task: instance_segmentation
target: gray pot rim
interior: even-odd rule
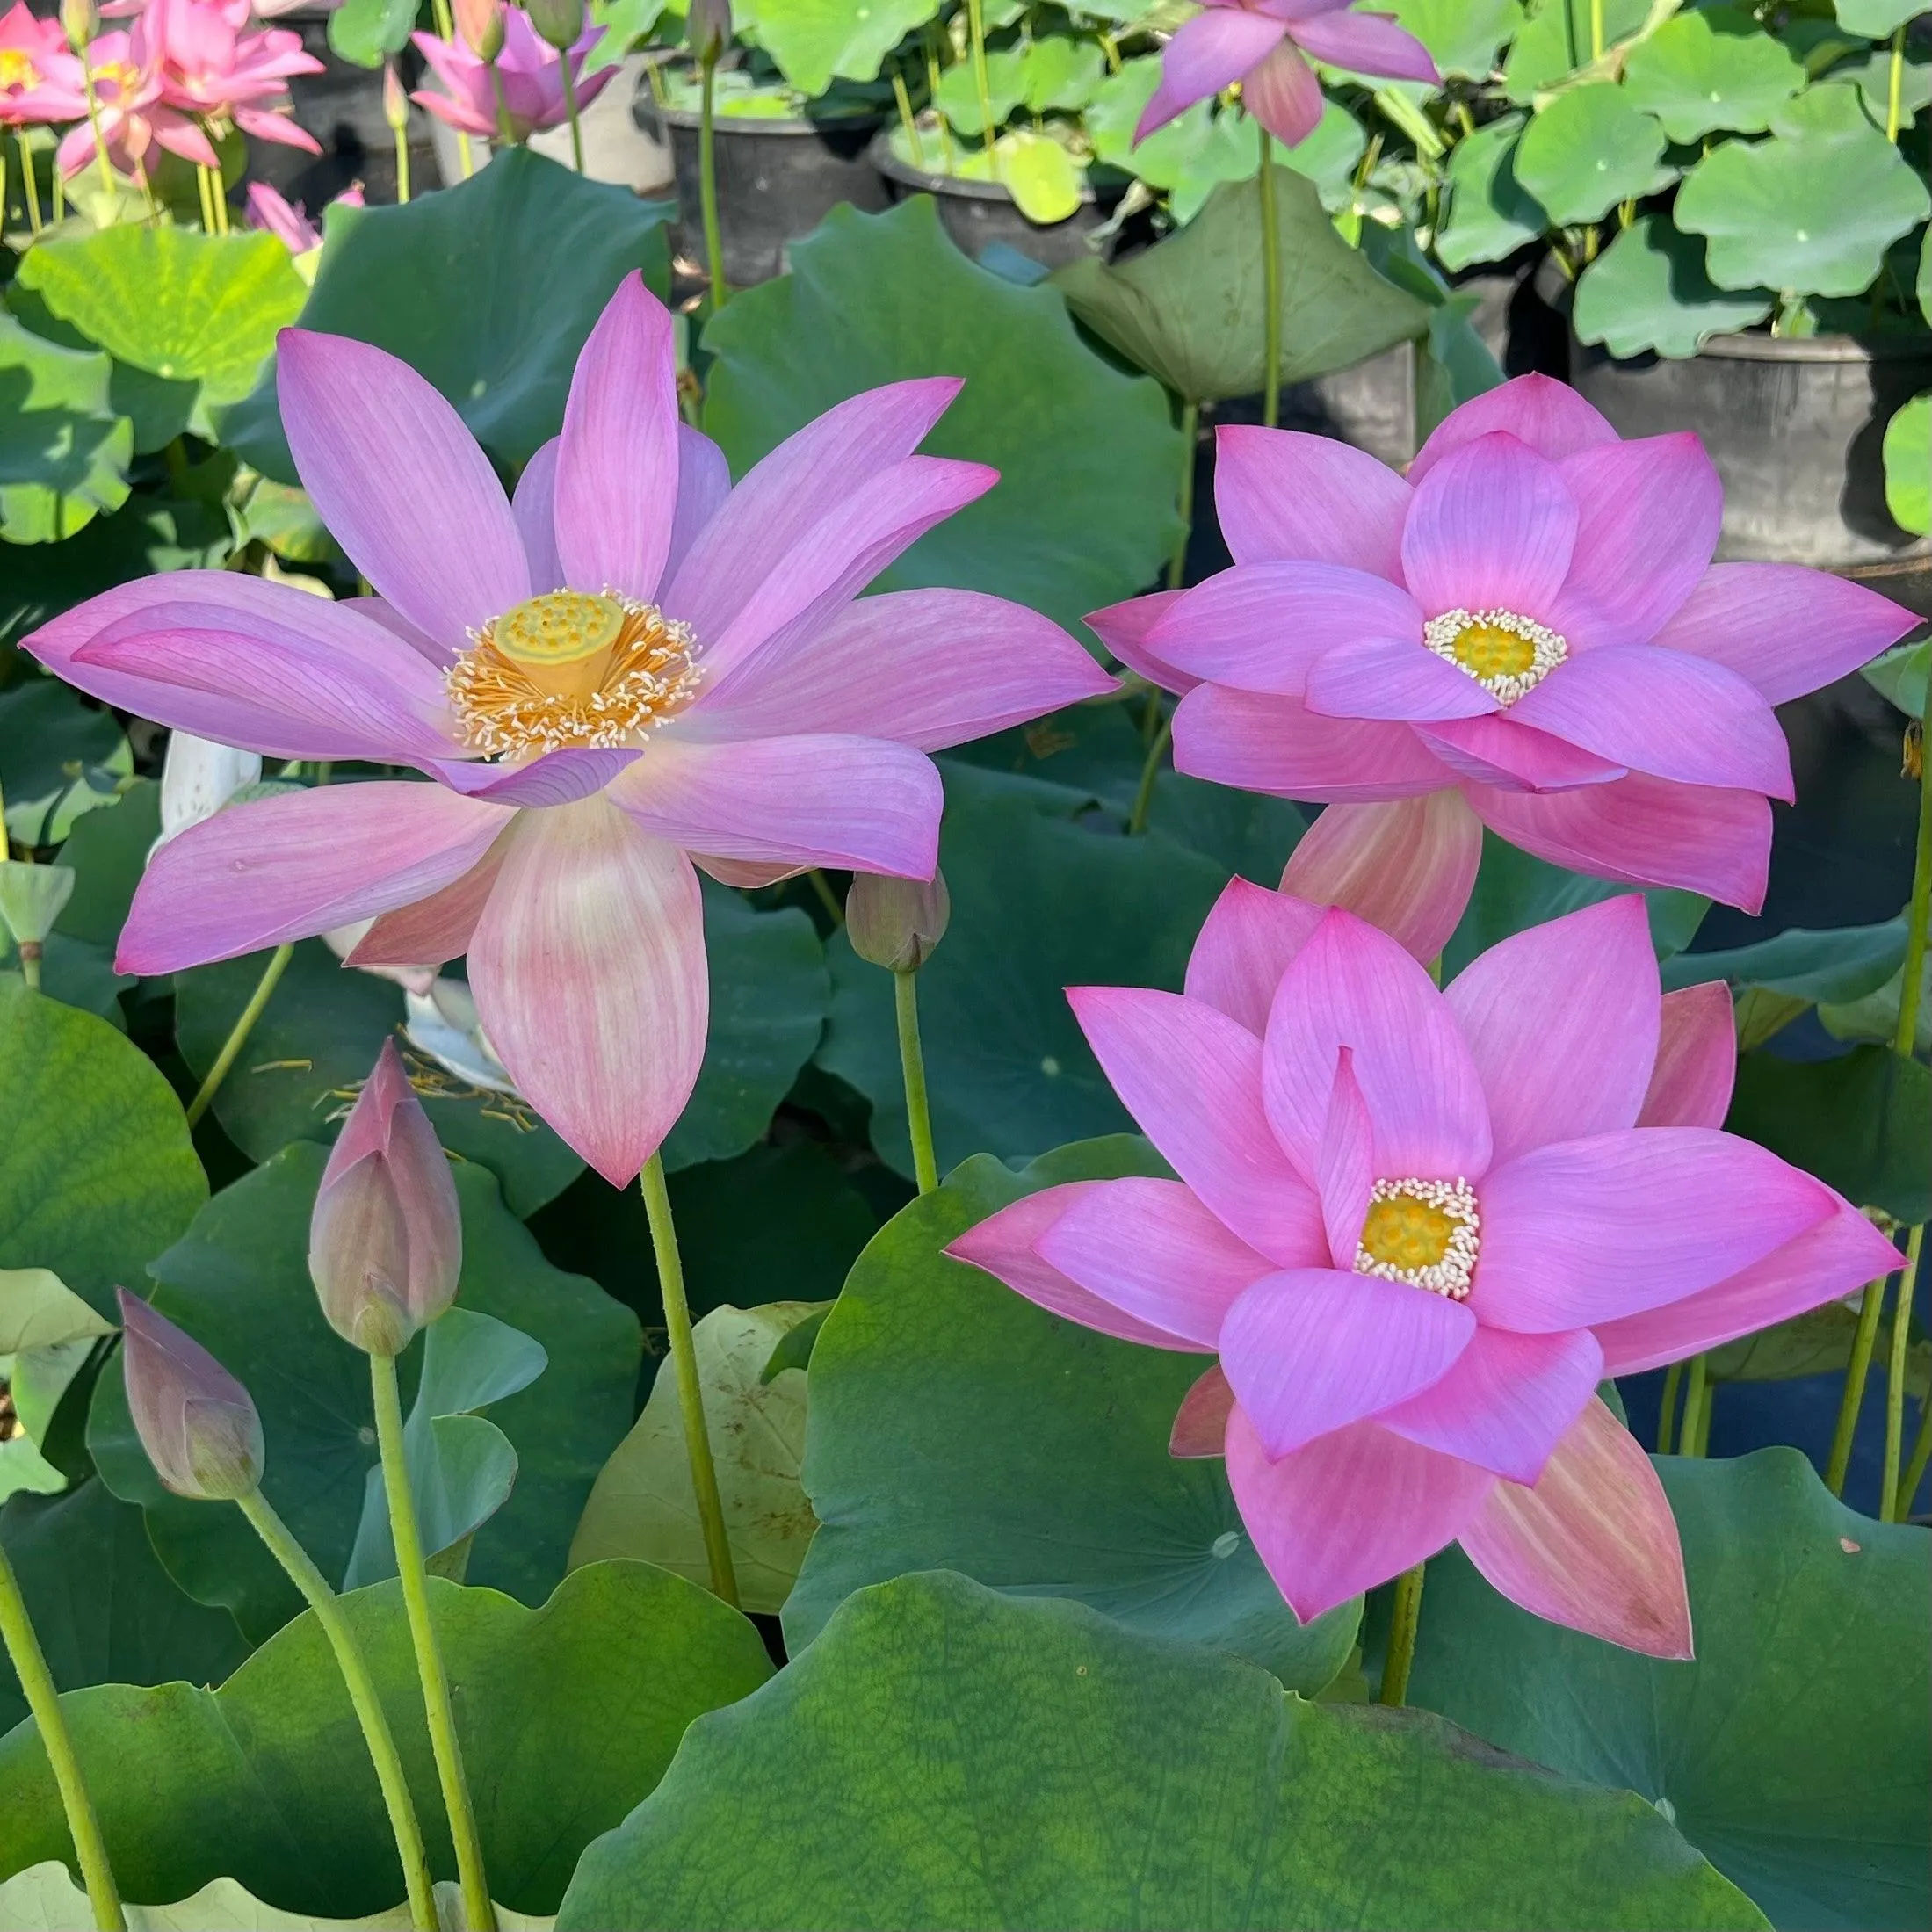
[[[720,139],[734,136],[823,137],[828,132],[860,131],[877,125],[877,116],[857,114],[820,120],[729,116],[720,113],[713,116],[713,133]],[[673,128],[698,130],[702,118],[700,112],[660,105],[649,91],[648,80],[640,76],[643,83],[634,103],[638,110]]]
[[[891,150],[892,125],[882,126],[868,148],[868,157],[876,170],[889,180],[915,191],[958,199],[1000,203],[1018,209],[1009,190],[1003,184],[977,181],[924,170],[901,160]],[[1089,180],[1082,183],[1081,199],[1082,209],[1096,207],[1098,199]],[[1077,212],[1058,222],[1031,225],[1048,230],[1078,219]]]
[[[1697,355],[1714,359],[1824,364],[1849,364],[1899,360],[1932,360],[1932,331],[1915,336],[1878,337],[1870,340],[1840,333],[1827,333],[1808,337],[1784,337],[1741,332],[1716,335],[1707,339]]]

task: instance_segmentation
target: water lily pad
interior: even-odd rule
[[[1759,1927],[1759,1914],[1647,1805],[1499,1758],[1429,1714],[1303,1704],[1255,1667],[1130,1632],[1078,1603],[1015,1601],[943,1572],[886,1583],[851,1599],[813,1649],[744,1704],[698,1720],[653,1798],[588,1851],[559,1912],[559,1932],[619,1926],[695,1928],[795,1924],[973,1931],[1018,1926],[1533,1926],[1543,1928]]]
[[[1552,224],[1547,213],[1516,177],[1516,149],[1528,117],[1512,113],[1480,127],[1451,151],[1446,178],[1450,196],[1447,213],[1437,238],[1436,251],[1444,266],[1454,271],[1485,262],[1500,261],[1545,234]]]
[[[1616,357],[1633,357],[1651,351],[1669,358],[1696,355],[1711,336],[1748,329],[1769,315],[1776,298],[1769,289],[1734,291],[1718,288],[1705,271],[1705,243],[1702,235],[1683,234],[1663,212],[1639,216],[1584,270],[1577,286],[1572,318],[1580,340],[1603,344]]]
[[[1677,14],[1632,50],[1624,65],[1624,90],[1632,104],[1657,118],[1672,141],[1688,143],[1717,131],[1759,132],[1769,127],[1775,113],[1806,84],[1805,66],[1745,11],[1722,5]]]
[[[1593,83],[1560,94],[1529,123],[1515,151],[1515,170],[1521,185],[1543,206],[1555,225],[1597,221],[1617,206],[1666,186],[1675,171],[1660,166],[1667,139],[1656,119],[1640,111],[1619,86]]]
[[[1837,1503],[1797,1451],[1770,1448],[1738,1461],[1658,1459],[1683,1544],[1699,1661],[1662,1663],[1538,1620],[1496,1595],[1457,1552],[1430,1564],[1410,1698],[1539,1763],[1644,1797],[1787,1932],[1843,1932],[1924,1923],[1929,1908],[1926,1807],[1928,1629],[1924,1529],[1877,1524]]]
[[[75,534],[98,514],[118,509],[128,496],[127,472],[133,452],[133,429],[112,405],[110,359],[98,351],[65,348],[43,339],[0,310],[0,539],[13,545],[54,543]]]
[[[1886,425],[1883,445],[1886,506],[1899,526],[1921,536],[1932,532],[1932,395],[1921,395],[1903,405]]]

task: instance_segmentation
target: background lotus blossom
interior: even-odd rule
[[[68,119],[72,101],[81,96],[81,70],[77,58],[71,53],[58,19],[39,19],[32,14],[23,0],[18,0],[0,19],[0,127],[18,127]]]
[[[1313,907],[1235,879],[1203,926],[1181,995],[1130,988],[1074,988],[1068,997],[1116,1090],[1180,1177],[1073,1183],[1029,1197],[968,1232],[948,1249],[1054,1312],[1125,1339],[1219,1356],[1176,1419],[1176,1453],[1225,1454],[1236,1501],[1264,1563],[1305,1621],[1457,1541],[1494,1586],[1536,1613],[1659,1656],[1690,1653],[1681,1557],[1670,1511],[1646,1457],[1594,1394],[1600,1379],[1671,1361],[1819,1306],[1897,1264],[1897,1252],[1848,1202],[1759,1147],[1722,1132],[1734,1057],[1729,994],[1720,984],[1662,996],[1640,898],[1621,897],[1501,941],[1441,991],[1396,943],[1345,911]]]
[[[804,428],[732,485],[721,452],[678,421],[671,317],[633,273],[621,285],[579,356],[561,432],[528,463],[511,501],[452,406],[409,367],[365,344],[291,329],[279,338],[279,409],[302,481],[335,538],[380,595],[339,604],[235,572],[185,570],[121,585],[52,620],[26,642],[52,669],[98,698],[178,728],[274,756],[412,764],[436,781],[340,784],[231,807],[162,847],[143,878],[119,946],[125,970],[160,973],[374,918],[355,963],[425,966],[466,954],[481,1024],[521,1093],[607,1178],[628,1183],[683,1110],[703,1054],[708,997],[697,862],[730,884],[763,884],[814,865],[925,879],[935,871],[942,788],[928,754],[1113,688],[1083,648],[1046,618],[988,595],[935,588],[854,599],[916,537],[992,487],[991,469],[913,453],[959,387],[949,378],[903,381],[854,397]]]
[[[580,111],[594,100],[618,69],[609,66],[586,76],[583,63],[604,30],[593,23],[564,56],[542,40],[520,7],[504,9],[503,48],[493,65],[513,140],[521,141],[532,132],[560,125],[568,117],[563,88],[563,60],[568,59]],[[465,45],[419,32],[412,38],[442,86],[416,91],[410,97],[422,107],[459,131],[491,139],[499,136],[498,98],[490,67]]]
[[[267,183],[255,182],[249,185],[246,197],[248,225],[275,235],[294,256],[300,257],[322,245],[322,231],[308,218],[304,204],[291,202]],[[364,206],[365,202],[362,188],[358,184],[332,199],[329,206]]]
[[[1192,105],[1240,82],[1243,107],[1274,137],[1291,147],[1311,133],[1323,115],[1324,96],[1305,54],[1356,73],[1437,83],[1441,78],[1427,47],[1386,13],[1354,11],[1344,0],[1208,0],[1205,10],[1181,25],[1162,52],[1161,80],[1134,131],[1138,142]]]
[[[1721,482],[1697,438],[1688,433],[1625,441],[1573,389],[1526,375],[1460,406],[1432,434],[1404,479],[1364,453],[1323,437],[1241,426],[1219,431],[1215,503],[1235,565],[1191,590],[1133,600],[1089,619],[1119,658],[1182,698],[1173,722],[1176,768],[1234,786],[1303,800],[1363,803],[1458,791],[1466,809],[1436,829],[1444,843],[1476,850],[1481,824],[1547,861],[1630,884],[1684,886],[1755,912],[1766,891],[1772,799],[1792,796],[1788,749],[1772,707],[1851,672],[1915,626],[1913,613],[1864,587],[1795,564],[1711,563],[1722,516]],[[1407,834],[1391,814],[1381,850],[1398,864]]]

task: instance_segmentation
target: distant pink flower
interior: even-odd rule
[[[1897,1253],[1849,1203],[1759,1147],[1720,1132],[1735,1060],[1729,995],[1721,985],[1661,996],[1641,899],[1620,897],[1501,941],[1441,991],[1399,945],[1346,912],[1313,908],[1236,879],[1207,919],[1180,994],[1077,988],[1068,996],[1111,1084],[1181,1179],[1077,1183],[1028,1197],[968,1232],[948,1249],[1053,1311],[1114,1336],[1220,1357],[1176,1419],[1176,1453],[1225,1454],[1235,1498],[1258,1552],[1297,1615],[1306,1621],[1458,1541],[1495,1586],[1534,1612],[1655,1655],[1688,1656],[1691,1639],[1675,1526],[1647,1458],[1594,1395],[1598,1380],[1674,1360],[1824,1304],[1897,1264]]]
[[[503,48],[494,65],[513,139],[521,142],[532,132],[560,125],[567,119],[562,62],[568,56],[580,109],[594,99],[618,69],[608,67],[586,78],[582,66],[603,29],[591,24],[565,57],[540,39],[520,7],[505,9]],[[443,87],[416,91],[411,98],[428,112],[460,131],[493,139],[499,134],[497,95],[489,68],[467,46],[418,32],[413,40]]]
[[[260,139],[319,153],[316,141],[277,106],[286,107],[288,77],[322,71],[322,62],[304,51],[300,34],[289,30],[240,31],[247,15],[199,0],[148,0],[134,29],[135,37],[163,76],[164,103],[217,128],[231,124]],[[189,153],[188,157],[214,166],[212,146],[206,156]]]
[[[322,245],[323,234],[308,218],[303,203],[292,204],[267,183],[250,183],[246,196],[249,226],[275,235],[294,256],[303,255]],[[364,206],[365,199],[360,185],[356,185],[333,199],[329,206]]]
[[[1388,801],[1457,788],[1473,818],[1540,858],[1624,883],[1686,887],[1755,911],[1766,889],[1771,799],[1792,796],[1788,750],[1772,707],[1849,673],[1916,625],[1913,613],[1863,586],[1796,565],[1711,562],[1723,508],[1721,482],[1695,435],[1624,440],[1574,390],[1541,376],[1524,376],[1462,405],[1430,437],[1404,479],[1363,452],[1326,438],[1244,426],[1219,431],[1215,503],[1235,565],[1190,590],[1136,599],[1089,619],[1117,656],[1182,698],[1174,720],[1175,763],[1182,771],[1254,791],[1310,800]]]
[[[924,879],[935,871],[942,788],[928,753],[1113,688],[1089,655],[1053,622],[980,592],[931,588],[854,599],[909,544],[997,481],[985,466],[913,454],[960,386],[946,377],[900,382],[848,400],[785,442],[733,488],[721,452],[678,421],[672,317],[633,273],[619,287],[580,355],[559,437],[535,453],[510,500],[453,408],[408,366],[368,344],[291,329],[279,337],[280,416],[302,481],[330,532],[380,595],[338,604],[235,572],[184,570],[119,586],[52,620],[26,642],[53,670],[107,702],[194,734],[276,756],[412,764],[438,781],[344,783],[231,807],[163,845],[149,863],[119,943],[127,970],[156,974],[376,917],[352,964],[434,965],[465,954],[481,1025],[521,1093],[613,1183],[630,1181],[689,1098],[705,1046],[708,986],[695,858],[730,884],[765,883],[814,865]]]
[[[69,119],[73,101],[81,98],[81,64],[69,49],[59,21],[34,18],[23,0],[18,0],[0,19],[0,127],[15,128]]]
[[[1138,142],[1192,105],[1240,82],[1242,105],[1276,139],[1291,147],[1309,134],[1322,117],[1324,97],[1305,55],[1355,73],[1436,83],[1441,78],[1427,47],[1386,13],[1351,11],[1347,0],[1207,0],[1206,9],[1180,26],[1162,51],[1161,80],[1134,132]]]
[[[85,66],[93,88],[100,136],[112,164],[129,175],[143,170],[148,153],[157,142],[178,152],[206,149],[206,138],[189,118],[161,103],[162,76],[130,33],[117,31],[98,35],[85,49]],[[93,162],[97,143],[83,83],[76,71],[72,96],[57,119],[76,120],[56,148],[56,163],[64,176],[73,177]]]

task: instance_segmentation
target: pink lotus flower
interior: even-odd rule
[[[1185,1401],[1175,1429],[1176,1454],[1222,1454],[1245,1524],[1288,1603],[1305,1621],[1420,1562],[1455,1538],[1494,1586],[1535,1613],[1659,1656],[1690,1654],[1688,1612],[1675,1523],[1647,1458],[1595,1395],[1599,1379],[1669,1362],[1822,1304],[1898,1264],[1897,1253],[1848,1202],[1759,1147],[1721,1132],[1735,1057],[1729,995],[1720,984],[1661,996],[1641,899],[1621,897],[1503,940],[1442,990],[1400,945],[1342,909],[1322,910],[1235,879],[1204,925],[1181,994],[1077,988],[1068,996],[1112,1085],[1181,1179],[1077,1183],[1030,1196],[970,1231],[948,1249],[1053,1311],[1118,1337],[1220,1357]]]
[[[1686,433],[1624,442],[1581,396],[1547,378],[1526,375],[1462,405],[1429,438],[1404,480],[1364,453],[1321,437],[1241,426],[1219,431],[1216,504],[1235,566],[1191,590],[1137,599],[1089,619],[1118,657],[1181,698],[1173,726],[1176,769],[1234,786],[1303,800],[1361,802],[1459,792],[1462,842],[1473,850],[1482,824],[1541,858],[1624,883],[1686,887],[1755,911],[1763,901],[1770,839],[1769,798],[1792,796],[1788,750],[1772,707],[1848,674],[1915,626],[1912,612],[1863,587],[1798,565],[1711,562],[1723,507],[1719,478],[1696,437]]]
[[[189,119],[161,103],[162,77],[128,33],[118,31],[98,35],[86,47],[85,64],[94,91],[101,138],[112,164],[127,174],[140,174],[152,147],[165,134],[167,146],[185,140],[206,146],[206,140]],[[64,177],[73,177],[93,163],[97,144],[77,60],[70,95],[62,102],[49,101],[48,120],[77,121],[59,141],[55,161]]]
[[[301,479],[328,528],[380,596],[338,604],[235,572],[185,570],[119,586],[45,625],[26,643],[56,673],[113,706],[265,756],[412,764],[438,782],[344,783],[232,807],[163,846],[146,872],[119,946],[126,971],[158,974],[376,917],[352,963],[425,966],[465,954],[481,1022],[519,1090],[606,1177],[627,1183],[677,1118],[704,1053],[708,996],[697,861],[730,884],[765,883],[814,865],[924,879],[936,870],[941,784],[927,753],[1113,688],[1070,637],[1035,612],[980,593],[932,588],[853,599],[901,550],[997,481],[989,467],[912,453],[960,387],[946,377],[901,382],[851,398],[778,447],[733,488],[721,452],[677,420],[672,317],[633,274],[619,287],[580,355],[559,437],[532,458],[510,501],[452,407],[409,367],[365,344],[291,329],[279,338],[280,414]]]
[[[18,0],[0,20],[0,127],[17,127],[69,119],[71,102],[81,96],[81,70],[78,60],[70,51],[58,19],[36,19],[23,0]]]
[[[1356,73],[1436,83],[1441,77],[1426,47],[1385,13],[1352,11],[1346,0],[1207,0],[1205,10],[1183,24],[1163,50],[1161,80],[1134,132],[1137,143],[1192,105],[1240,82],[1242,105],[1258,123],[1284,144],[1292,146],[1310,134],[1321,119],[1325,104],[1319,83],[1305,55]]]
[[[264,182],[250,183],[246,196],[249,226],[277,235],[293,256],[301,256],[322,246],[323,233],[308,218],[303,203],[292,204],[276,190]],[[356,185],[332,199],[329,206],[365,206],[365,195],[360,185]]]
[[[561,124],[568,117],[563,89],[563,60],[568,57],[580,110],[597,97],[618,69],[607,67],[586,78],[582,66],[603,29],[591,24],[565,57],[540,39],[520,7],[505,9],[503,48],[494,64],[513,141],[523,141],[531,133]],[[414,42],[441,83],[443,89],[417,90],[410,97],[428,112],[462,132],[493,139],[499,134],[497,94],[489,67],[466,46],[418,32]]]

